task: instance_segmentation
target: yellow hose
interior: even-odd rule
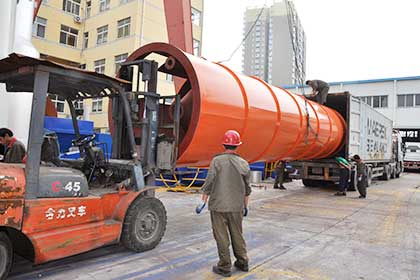
[[[165,186],[167,191],[186,192],[192,189],[198,190],[201,187],[192,187],[196,181],[200,180],[201,181],[205,181],[205,179],[198,179],[198,176],[200,172],[200,168],[197,168],[196,171],[194,178],[186,178],[183,180],[191,180],[190,184],[188,186],[184,186],[175,184],[174,186],[170,186],[167,182],[173,182],[178,183],[179,181],[176,175],[176,173],[172,174],[174,178],[173,180],[167,179],[164,178],[162,174],[160,174],[160,181],[162,181]]]

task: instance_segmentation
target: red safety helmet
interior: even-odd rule
[[[233,130],[229,130],[224,134],[223,141],[222,145],[234,146],[238,146],[242,144],[240,135],[237,131]]]

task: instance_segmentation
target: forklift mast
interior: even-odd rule
[[[127,98],[122,98],[118,101],[112,104],[112,117],[116,126],[114,127],[113,140],[114,145],[113,154],[113,158],[132,158],[140,162],[143,172],[146,186],[155,185],[155,176],[166,171],[171,172],[175,169],[176,159],[178,154],[180,109],[180,98],[178,95],[170,96],[161,96],[157,91],[158,69],[158,63],[154,61],[142,59],[141,60],[127,61],[121,64],[120,74],[120,78],[133,82],[126,85],[122,94]],[[171,120],[168,124],[168,117],[164,115],[167,110],[164,110],[168,99],[171,103]],[[139,110],[143,110],[140,118]],[[120,112],[126,112],[123,117]],[[122,105],[125,110],[120,110]]]

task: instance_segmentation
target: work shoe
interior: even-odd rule
[[[248,264],[241,264],[237,261],[235,261],[234,264],[235,267],[242,271],[246,272],[250,271],[249,270]]]
[[[232,271],[227,271],[220,269],[216,264],[214,267],[213,265],[212,271],[215,273],[224,277],[230,277],[232,275],[231,272]]]
[[[365,199],[366,197],[367,196],[360,195],[359,198],[361,199]]]
[[[286,190],[286,188],[282,185],[278,186],[280,185],[274,185],[273,188],[276,189]]]

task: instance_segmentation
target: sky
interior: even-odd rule
[[[420,0],[293,0],[306,34],[307,44],[307,56],[306,60],[307,72],[306,79],[322,79],[328,82],[411,76],[420,76]],[[202,56],[209,60],[216,61],[226,60],[240,43],[243,35],[243,18],[246,7],[253,6],[270,5],[273,0],[204,0],[204,23]],[[241,71],[242,50],[240,49],[231,60],[224,63],[237,71]]]

